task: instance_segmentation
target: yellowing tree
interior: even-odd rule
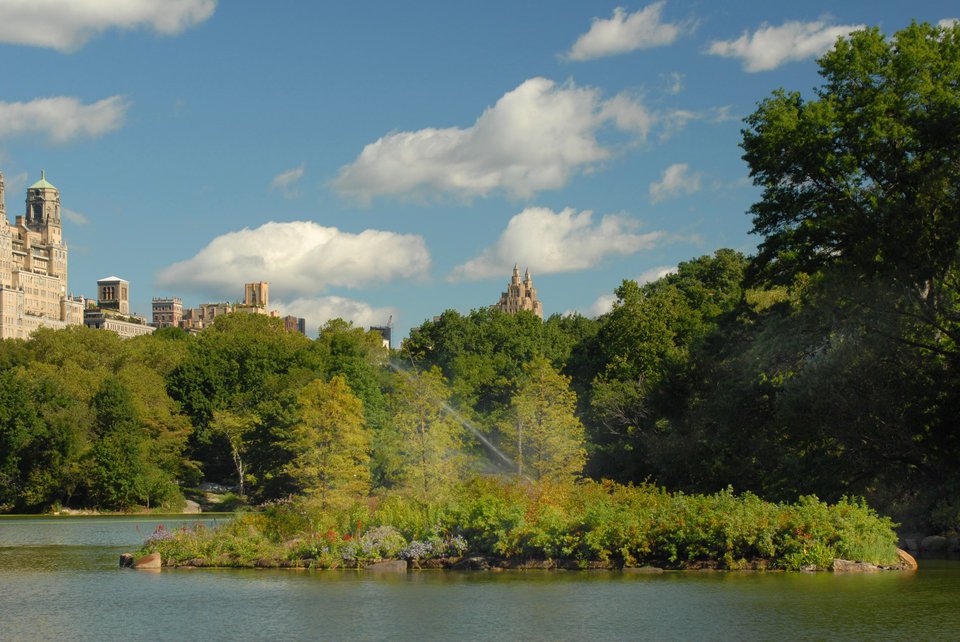
[[[369,465],[371,446],[371,434],[365,423],[362,403],[351,391],[344,378],[338,375],[327,382],[317,379],[305,385],[298,396],[302,421],[295,427],[294,442],[299,454],[286,468],[286,472],[309,494],[314,496],[323,505],[336,504],[367,495],[371,485]]]
[[[561,481],[571,480],[582,472],[586,459],[584,427],[575,415],[576,395],[569,387],[570,379],[558,373],[544,357],[537,357],[525,366],[523,379],[512,399],[510,417],[504,428],[510,438],[510,443],[518,465],[518,476],[529,476],[536,480]]]
[[[424,501],[433,500],[441,496],[460,478],[463,467],[462,453],[464,429],[447,411],[450,392],[438,367],[434,367],[429,371],[401,374],[396,390],[392,397],[394,441],[399,455],[399,475],[402,482],[415,496]]]

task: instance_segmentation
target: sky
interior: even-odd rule
[[[395,343],[413,327],[450,308],[464,313],[496,303],[515,265],[530,271],[545,313],[596,316],[609,310],[623,279],[654,280],[680,263],[727,246],[751,254],[757,246],[747,209],[759,197],[739,148],[743,118],[778,87],[810,94],[819,83],[815,59],[852,30],[876,26],[889,36],[914,20],[946,24],[960,16],[956,2],[814,1],[800,3],[667,1],[644,3],[544,1],[329,2],[229,0],[0,0],[0,170],[5,174],[7,218],[23,213],[26,187],[45,175],[60,191],[72,294],[96,297],[96,279],[117,275],[131,282],[131,308],[149,318],[151,297],[178,296],[186,305],[242,299],[244,282],[269,281],[272,309],[306,318],[309,335],[330,318],[343,317],[363,327],[393,322]]]

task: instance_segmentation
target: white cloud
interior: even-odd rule
[[[686,29],[686,25],[661,22],[661,15],[665,2],[659,1],[628,15],[623,7],[617,7],[610,19],[594,18],[588,32],[578,38],[566,56],[567,60],[585,61],[629,52],[640,49],[669,45]]]
[[[586,316],[597,317],[607,313],[612,310],[617,298],[615,293],[604,294],[597,298],[587,311]],[[643,285],[660,279],[666,276],[677,272],[676,266],[659,266],[650,269],[644,272],[634,280],[639,284]]]
[[[597,225],[593,224],[591,211],[576,212],[572,207],[556,213],[547,208],[529,207],[513,217],[494,245],[484,250],[476,257],[456,267],[449,280],[476,280],[509,273],[516,262],[529,268],[534,276],[546,274],[580,270],[592,267],[608,256],[632,254],[653,247],[665,234],[661,232],[636,233],[637,222],[624,216],[612,215],[604,216]]]
[[[298,167],[287,170],[275,176],[270,183],[270,189],[280,189],[285,198],[292,198],[299,195],[299,192],[295,189],[295,185],[300,181],[304,174],[305,165],[302,162]]]
[[[276,307],[283,315],[292,315],[305,319],[307,332],[311,335],[316,335],[318,328],[331,319],[340,318],[353,322],[355,326],[365,328],[372,326],[383,326],[391,316],[397,316],[397,310],[392,307],[374,307],[365,302],[338,296],[313,297],[307,297],[294,299],[288,303],[278,302],[273,302]]]
[[[162,35],[176,35],[207,20],[214,12],[218,0],[3,0],[0,4],[0,42],[51,48],[66,52],[75,51],[96,35],[110,28],[129,29],[148,27]]]
[[[688,165],[684,163],[676,163],[664,170],[660,181],[651,183],[649,187],[649,196],[651,203],[655,203],[684,194],[691,194],[700,190],[701,184],[701,177],[700,173],[690,174]]]
[[[28,176],[27,172],[21,172],[14,175],[4,177],[6,199],[9,201],[10,195],[23,195],[27,184]],[[10,211],[8,205],[8,213]]]
[[[623,95],[604,101],[597,89],[578,87],[571,82],[561,85],[540,77],[528,80],[503,96],[468,128],[428,128],[415,131],[393,132],[366,146],[355,161],[341,169],[332,186],[341,194],[368,204],[373,197],[444,193],[466,198],[484,196],[495,190],[504,190],[514,196],[526,198],[541,190],[562,187],[575,173],[587,171],[610,156],[612,151],[598,140],[598,133],[606,124],[643,138],[656,119],[637,100]]]
[[[611,311],[614,304],[617,300],[616,294],[604,294],[597,298],[595,302],[590,307],[585,316],[594,317],[598,317]]]
[[[0,102],[0,139],[21,135],[43,134],[51,143],[65,143],[80,137],[97,137],[121,127],[129,104],[124,97],[117,95],[89,104],[83,104],[76,98],[63,96],[35,99],[29,102]]]
[[[788,62],[801,60],[820,55],[832,48],[838,38],[848,36],[851,32],[863,29],[865,25],[842,25],[830,26],[822,21],[807,22],[791,21],[777,27],[764,23],[752,35],[745,31],[737,40],[711,42],[707,50],[708,54],[741,59],[745,71],[752,72],[772,70]]]
[[[82,213],[66,208],[61,208],[61,215],[69,221],[78,225],[86,225],[90,223],[89,219]]]
[[[167,288],[215,293],[235,291],[240,283],[263,280],[270,282],[272,292],[280,299],[297,295],[312,295],[333,286],[354,288],[396,279],[422,276],[430,265],[430,258],[423,237],[369,229],[355,234],[305,221],[279,223],[271,221],[255,229],[246,229],[218,236],[192,258],[172,265],[161,271],[157,278],[158,284]]]
[[[677,72],[672,72],[662,76],[665,80],[666,88],[666,93],[673,95],[678,95],[683,89],[683,83],[685,78],[684,74]]]
[[[640,274],[635,280],[638,284],[642,285],[656,281],[666,276],[677,272],[677,266],[658,266],[647,270]]]

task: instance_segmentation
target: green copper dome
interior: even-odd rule
[[[28,189],[51,189],[56,190],[57,188],[46,180],[45,175],[45,171],[41,170],[41,179],[35,183],[30,185]]]

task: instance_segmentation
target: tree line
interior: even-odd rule
[[[285,332],[277,321],[256,315],[228,315],[196,337],[168,330],[128,341],[82,328],[38,331],[29,342],[4,341],[0,352],[0,509],[38,511],[57,504],[121,508],[168,503],[202,479],[229,482],[254,502],[307,493],[331,501],[392,488],[422,498],[438,497],[465,474],[508,474],[532,479],[609,478],[624,482],[652,481],[678,490],[712,492],[731,486],[779,501],[813,493],[828,501],[857,495],[901,519],[945,529],[960,526],[960,430],[960,139],[960,28],[914,24],[890,37],[870,28],[842,39],[818,62],[823,81],[809,96],[778,89],[744,121],[742,150],[762,197],[750,210],[760,247],[753,257],[726,248],[679,264],[676,272],[648,284],[624,279],[612,310],[601,317],[512,315],[485,308],[463,314],[450,310],[416,328],[395,355],[380,347],[379,337],[337,319],[324,326],[316,340]],[[470,430],[476,430],[513,463],[489,455]]]

